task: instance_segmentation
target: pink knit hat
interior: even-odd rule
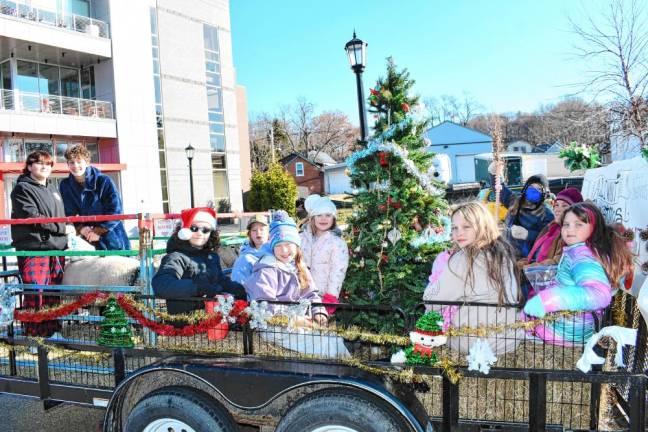
[[[560,200],[564,201],[570,205],[583,202],[583,198],[579,190],[573,187],[567,187],[557,194],[555,200]]]

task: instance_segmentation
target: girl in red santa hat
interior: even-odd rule
[[[152,281],[153,290],[156,296],[167,300],[167,311],[172,314],[181,314],[205,307],[199,302],[178,299],[192,297],[203,297],[212,298],[220,294],[231,294],[237,299],[246,300],[245,288],[238,283],[232,281],[223,273],[217,251],[219,244],[219,235],[216,229],[216,214],[212,208],[198,208],[185,209],[181,213],[182,224],[178,226],[176,230],[167,242],[167,255],[163,258],[159,269]]]

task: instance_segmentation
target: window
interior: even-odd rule
[[[204,45],[206,50],[217,52],[219,51],[218,43],[218,39],[217,28],[206,24],[204,24]]]
[[[55,144],[55,156],[56,162],[60,162],[64,163],[66,162],[65,155],[65,151],[66,153],[68,147],[68,143],[67,142],[63,142],[57,141]]]
[[[217,200],[225,198],[228,198],[228,187],[227,172],[224,170],[217,171],[213,171],[213,176],[214,198]]]
[[[210,134],[210,140],[211,148],[213,152],[224,152],[225,150],[225,138],[223,135],[217,134]]]
[[[77,98],[80,97],[80,87],[79,72],[77,69],[63,68],[63,66],[60,70],[61,89],[63,97],[64,96]]]
[[[95,88],[94,71],[94,67],[87,67],[81,71],[81,84],[82,98],[87,99],[95,99]]]
[[[304,175],[304,164],[301,162],[297,162],[295,165],[295,172],[297,177],[303,177]]]
[[[221,169],[225,169],[226,167],[226,161],[225,154],[212,154],[212,168],[215,170]]]
[[[48,152],[51,156],[53,153],[53,147],[51,141],[43,140],[44,141],[38,140],[25,140],[25,154],[28,155],[35,151],[42,150]]]
[[[89,152],[91,156],[91,161],[98,163],[100,162],[98,147],[98,143],[86,143],[85,146],[86,148]]]
[[[5,89],[11,90],[12,88],[11,75],[11,66],[9,61],[5,61],[1,66],[2,80],[2,88]]]
[[[25,158],[24,148],[22,139],[12,138],[10,139],[5,139],[3,146],[3,162],[24,162]]]
[[[35,63],[18,60],[17,63],[17,89],[23,92],[39,93],[38,72],[38,65]]]

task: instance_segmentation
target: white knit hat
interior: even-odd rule
[[[305,200],[304,205],[305,209],[308,213],[309,216],[315,216],[325,214],[331,214],[336,217],[337,211],[334,203],[328,197],[324,197],[319,195],[311,195]]]

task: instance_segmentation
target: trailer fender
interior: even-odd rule
[[[122,412],[126,412],[148,393],[162,387],[180,385],[198,389],[211,396],[229,410],[254,411],[263,409],[282,396],[313,386],[344,387],[367,393],[380,400],[404,420],[413,431],[422,432],[429,426],[426,412],[416,397],[412,388],[347,366],[331,364],[315,364],[295,361],[265,360],[242,358],[231,358],[225,359],[193,357],[176,358],[143,368],[131,375],[116,388],[108,404],[104,424],[104,432],[121,432]]]

